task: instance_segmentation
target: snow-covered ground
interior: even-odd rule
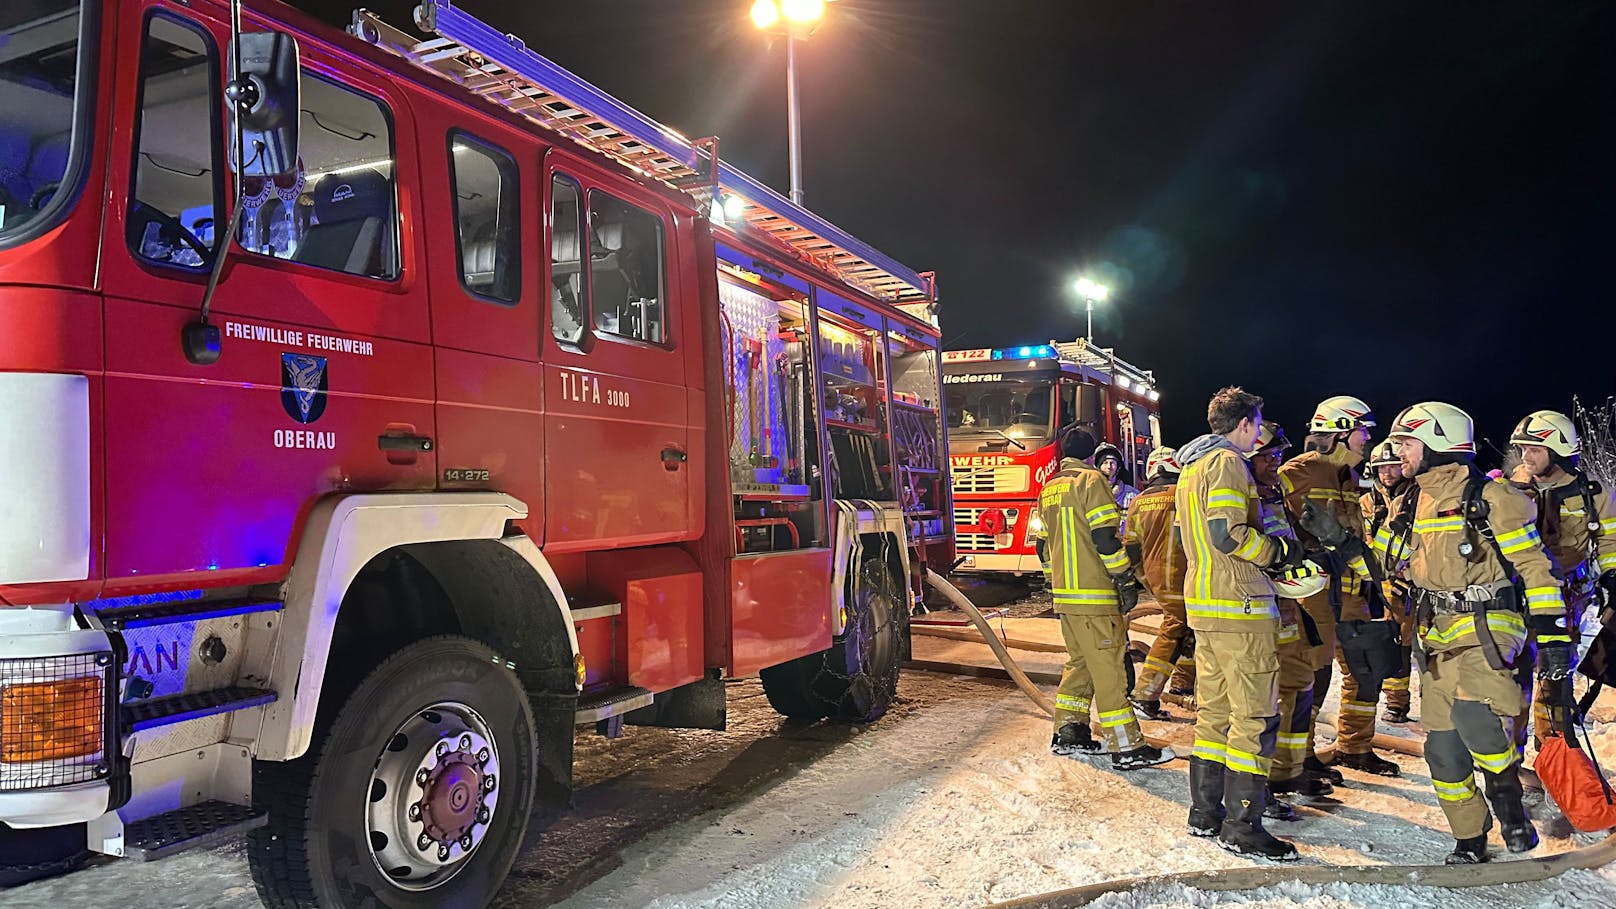
[[[732,684],[730,732],[634,729],[611,743],[585,733],[579,737],[579,805],[560,825],[531,836],[496,907],[699,909],[887,909],[956,909],[1102,881],[1251,864],[1182,831],[1187,801],[1185,763],[1126,774],[1113,772],[1104,759],[1063,759],[1048,754],[1049,721],[1009,684],[906,671],[894,712],[871,727],[790,724],[770,712],[755,681]],[[1420,759],[1395,756],[1405,775],[1391,780],[1349,772],[1337,805],[1299,808],[1301,820],[1271,827],[1299,844],[1305,863],[1438,863],[1452,846]],[[1446,891],[1370,886],[1305,887],[1291,883],[1252,893],[1210,893],[1171,886],[1111,895],[1093,905],[1104,907],[1206,907],[1226,904],[1293,909],[1445,906],[1460,909],[1539,907],[1616,907],[1616,872],[1601,869],[1538,884]],[[181,856],[149,865],[109,861],[57,880],[0,893],[0,907],[170,909],[257,906],[242,850],[238,847]],[[1543,855],[1593,843],[1598,837],[1572,834],[1551,807],[1538,810]],[[1600,705],[1595,739],[1606,767],[1616,766],[1616,703]],[[1146,725],[1152,735],[1187,744],[1192,726],[1183,720]]]

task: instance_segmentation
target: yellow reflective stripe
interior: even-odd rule
[[[1535,527],[1528,526],[1516,531],[1509,532],[1498,536],[1497,541],[1503,553],[1507,555],[1528,549],[1540,543],[1540,538]]]
[[[1261,775],[1267,775],[1271,763],[1270,759],[1259,755],[1233,748],[1226,748],[1225,755],[1225,765],[1231,769]]]
[[[1600,554],[1597,561],[1598,566],[1601,571],[1616,569],[1616,552]]]
[[[1376,708],[1376,703],[1370,703],[1342,700],[1341,707],[1343,713],[1361,714],[1374,715]]]
[[[1604,533],[1616,533],[1616,518],[1602,519],[1600,525],[1600,530]]]
[[[1571,643],[1571,638],[1567,635],[1543,635],[1539,634],[1537,638],[1539,643]]]
[[[1489,629],[1496,633],[1503,633],[1511,636],[1518,642],[1525,639],[1526,629],[1524,619],[1516,613],[1505,613],[1489,612],[1487,616]],[[1474,632],[1474,616],[1464,616],[1444,631],[1433,625],[1422,636],[1427,640],[1437,644],[1448,644]]]
[[[1124,569],[1128,566],[1128,556],[1124,550],[1120,549],[1110,554],[1101,554],[1101,560],[1107,570],[1113,573],[1117,573]]]
[[[1433,779],[1432,784],[1439,799],[1446,801],[1463,801],[1476,796],[1477,792],[1473,776],[1461,782],[1447,782]]]
[[[1116,600],[1116,594],[1114,588],[1080,588],[1058,589],[1053,592],[1054,598],[1076,601],[1108,602]]]
[[[1279,733],[1276,742],[1276,748],[1283,750],[1306,750],[1308,737],[1306,733]]]
[[[1326,501],[1344,501],[1346,496],[1342,491],[1331,488],[1319,487],[1308,491],[1305,498]]]
[[[1476,765],[1482,769],[1494,773],[1499,773],[1507,769],[1518,760],[1519,756],[1516,749],[1512,747],[1503,752],[1488,754],[1471,751],[1470,753]]]
[[[1528,588],[1526,596],[1529,612],[1533,614],[1559,614],[1564,612],[1565,606],[1561,592],[1558,587],[1547,587],[1543,588]]]
[[[1250,601],[1204,598],[1185,598],[1186,611],[1188,615],[1206,618],[1219,618],[1249,620],[1278,620],[1279,616],[1276,602],[1272,598],[1260,597]]]
[[[1103,712],[1099,714],[1100,725],[1104,728],[1111,728],[1130,725],[1136,722],[1136,718],[1131,707],[1113,711]]]
[[[1367,566],[1366,560],[1361,556],[1355,556],[1349,560],[1349,566],[1361,579],[1368,580],[1372,577]]]
[[[1119,513],[1115,505],[1110,503],[1096,507],[1086,512],[1085,517],[1091,527],[1120,521]]]
[[[1062,694],[1057,694],[1056,699],[1056,705],[1058,708],[1065,709],[1077,712],[1087,712],[1091,702],[1089,698],[1085,698]]]
[[[1208,502],[1222,498],[1232,499],[1239,503],[1237,507],[1244,507],[1249,495],[1243,490],[1225,487],[1223,488],[1214,488],[1208,492]]]
[[[1192,751],[1192,756],[1221,764],[1226,764],[1227,750],[1226,745],[1206,740],[1196,739],[1193,744]]]
[[[1414,526],[1415,532],[1421,534],[1451,531],[1461,531],[1465,528],[1463,515],[1456,516],[1422,519],[1416,519]]]
[[[1296,643],[1301,640],[1301,633],[1299,625],[1285,625],[1280,628],[1278,636],[1278,643],[1282,645]]]
[[[1249,532],[1245,541],[1231,554],[1235,557],[1247,561],[1253,561],[1260,553],[1264,538],[1261,534],[1254,532]]]
[[[1173,672],[1175,667],[1171,664],[1159,658],[1147,654],[1144,662],[1147,670],[1152,670],[1164,675]]]
[[[1387,691],[1405,691],[1410,689],[1410,679],[1405,677],[1403,678],[1389,678],[1383,681],[1383,689]]]

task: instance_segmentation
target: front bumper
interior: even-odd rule
[[[966,573],[1007,573],[1019,575],[1028,574],[1041,574],[1043,570],[1042,564],[1036,554],[994,554],[974,552],[960,552],[956,555],[963,560],[955,570]]]

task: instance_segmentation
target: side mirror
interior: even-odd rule
[[[237,79],[225,90],[229,109],[238,119],[245,153],[231,155],[231,165],[241,176],[273,178],[293,173],[297,165],[300,110],[300,76],[298,47],[295,38],[283,33],[267,31],[240,34],[233,43],[231,60],[239,48],[241,69]],[[232,145],[236,138],[236,129],[231,129]]]

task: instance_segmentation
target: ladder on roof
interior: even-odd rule
[[[933,273],[916,273],[716,157],[717,138],[691,140],[627,105],[527,47],[518,37],[500,32],[454,6],[451,0],[428,0],[415,8],[415,23],[421,31],[438,37],[421,40],[364,9],[356,10],[348,32],[466,90],[625,165],[640,175],[655,179],[689,195],[701,208],[730,197],[738,200],[745,228],[766,236],[846,283],[935,325],[935,279]]]
[[[1081,338],[1071,342],[1051,342],[1057,353],[1061,357],[1089,367],[1123,376],[1136,383],[1145,383],[1154,387],[1155,379],[1153,371],[1142,369],[1116,356],[1114,349],[1094,346]]]

